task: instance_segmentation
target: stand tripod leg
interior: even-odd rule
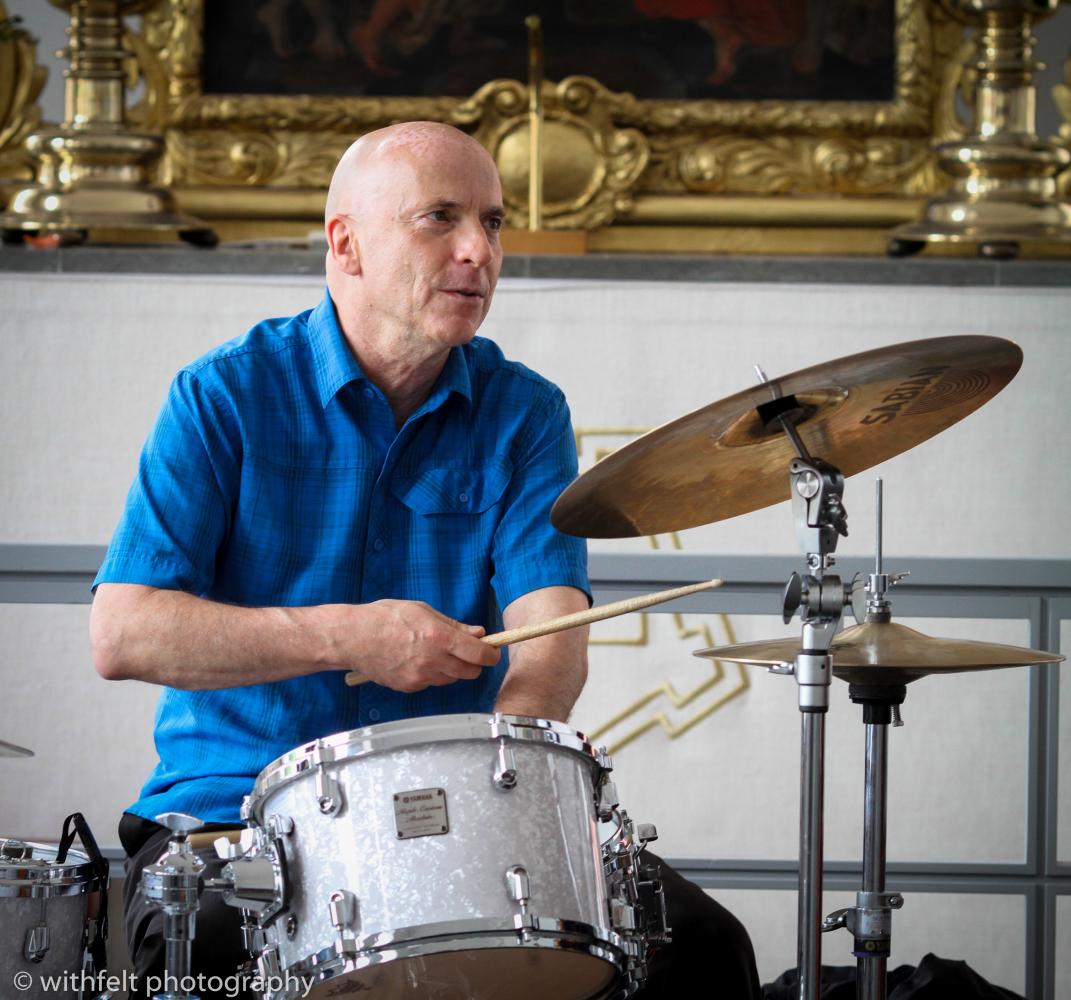
[[[801,783],[800,828],[799,926],[797,965],[800,973],[799,986],[799,1000],[817,1000],[820,990],[821,926],[823,850],[824,763],[825,711],[803,711],[801,715]]]

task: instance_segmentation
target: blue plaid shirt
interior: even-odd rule
[[[548,509],[576,472],[576,456],[567,406],[559,389],[518,363],[507,361],[494,343],[480,337],[452,352],[428,399],[398,431],[386,398],[364,375],[344,339],[328,295],[317,308],[290,318],[265,321],[179,372],[143,451],[122,518],[94,583],[120,582],[187,591],[213,600],[247,606],[306,606],[325,603],[364,603],[386,598],[421,600],[459,621],[497,627],[497,611],[531,590],[558,584],[587,590],[585,543],[552,529]],[[155,738],[159,762],[130,811],[147,818],[176,809],[216,822],[237,821],[240,804],[257,774],[276,757],[312,739],[374,723],[422,715],[490,711],[506,669],[505,661],[478,678],[407,695],[373,684],[347,688],[341,671],[327,671],[279,682],[222,690],[163,690],[156,713]]]

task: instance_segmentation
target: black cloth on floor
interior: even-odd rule
[[[744,926],[727,910],[653,854],[645,851],[639,859],[642,865],[659,864],[673,940],[650,957],[647,983],[632,1000],[680,1000],[693,995],[697,983],[718,982],[718,996],[731,1000],[760,1000],[762,995],[751,941]],[[124,888],[124,933],[134,968],[142,983],[142,990],[131,994],[132,1000],[146,1000],[146,976],[164,976],[163,918],[159,910],[149,905],[137,889],[144,866],[154,863],[167,848],[168,831],[153,822],[125,813],[120,824],[120,838],[128,855]],[[197,916],[193,958],[194,974],[228,980],[249,957],[241,943],[239,910],[224,904],[219,893],[204,892]],[[206,863],[205,878],[218,876],[222,865],[211,848],[196,851]],[[224,1000],[224,995],[203,994],[202,1000]]]
[[[887,973],[888,1000],[1025,1000],[1020,995],[987,982],[965,962],[941,958],[930,953],[923,958],[918,967],[901,965]],[[820,1000],[856,1000],[856,966],[821,966]],[[798,969],[791,969],[782,974],[774,983],[763,985],[762,1000],[797,1000],[799,977]]]

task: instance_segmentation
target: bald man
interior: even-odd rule
[[[168,835],[153,819],[164,812],[192,813],[210,830],[240,826],[240,803],[265,765],[296,746],[333,733],[414,716],[493,711],[566,720],[586,678],[586,630],[563,632],[518,645],[507,659],[479,639],[490,628],[519,626],[589,606],[585,546],[550,527],[549,506],[577,471],[568,410],[560,390],[475,335],[489,308],[501,266],[502,194],[494,161],[475,140],[444,124],[408,123],[373,132],[351,145],[336,167],[325,210],[327,292],[317,307],[293,317],[266,321],[187,366],[176,377],[143,453],[127,505],[95,583],[90,635],[96,669],[107,679],[141,679],[163,686],[154,730],[159,762],[119,825],[127,863],[125,933],[139,975],[162,973],[161,919],[136,893],[141,869],[160,855]],[[243,957],[236,911],[208,893],[199,916],[194,972],[227,977]],[[356,669],[375,683],[347,688],[343,672]]]

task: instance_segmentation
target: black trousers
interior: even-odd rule
[[[672,942],[659,948],[649,962],[647,983],[634,1000],[688,1000],[700,984],[704,995],[734,1000],[758,1000],[762,997],[752,945],[746,929],[730,912],[651,853],[645,851],[645,861],[661,867],[669,923],[672,929]],[[143,985],[130,997],[145,1000],[149,976],[161,980],[164,973],[163,917],[159,910],[149,906],[138,890],[142,868],[155,862],[166,849],[168,832],[157,824],[125,813],[120,824],[120,838],[128,855],[124,888],[124,933],[134,968]],[[215,976],[225,983],[249,957],[241,942],[239,910],[224,904],[218,893],[203,893],[196,921],[196,935],[193,952],[193,972],[207,981]],[[197,852],[206,863],[205,878],[217,877],[223,864],[211,849]],[[227,992],[202,994],[202,1000],[231,1000]]]

